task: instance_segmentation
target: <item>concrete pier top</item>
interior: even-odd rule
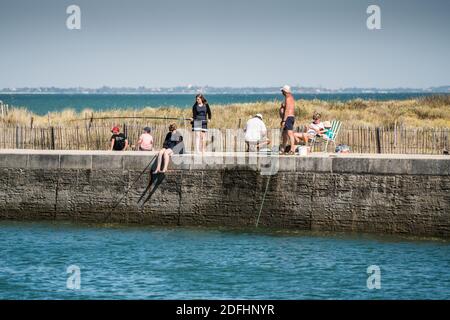
[[[360,173],[390,175],[402,174],[407,175],[432,175],[445,176],[450,175],[450,156],[442,155],[356,154],[314,153],[305,156],[281,156],[274,154],[252,154],[240,152],[235,153],[229,152],[209,152],[202,154],[187,154],[174,156],[169,168],[175,170],[218,170],[229,169],[258,171],[269,163],[275,166],[277,171],[290,172]],[[60,169],[108,169],[143,170],[157,154],[157,152],[146,152],[128,151],[124,152],[104,151],[30,150],[2,149],[0,153],[0,168]]]

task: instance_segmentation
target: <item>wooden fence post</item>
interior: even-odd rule
[[[239,130],[241,126],[241,118],[239,118],[238,125],[235,137],[234,138],[234,152],[237,152],[238,150],[238,140]]]
[[[19,127],[20,126],[16,125],[15,140],[16,140],[15,143],[16,149],[19,149]]]
[[[94,114],[92,111],[91,116],[89,123],[89,130],[91,127],[93,122]]]
[[[376,141],[377,153],[380,154],[381,152],[381,144],[380,133],[380,129],[378,126],[376,129]]]
[[[55,137],[54,128],[53,126],[49,129],[51,129],[51,149],[54,150],[55,150]]]

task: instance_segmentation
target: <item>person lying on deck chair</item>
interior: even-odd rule
[[[297,144],[299,144],[303,142],[306,144],[317,136],[325,139],[329,139],[329,135],[326,135],[327,131],[327,130],[324,125],[325,124],[321,122],[321,117],[320,113],[315,112],[313,115],[312,123],[308,126],[306,132],[298,132],[294,133],[294,136]],[[328,127],[331,127],[328,122],[326,122]]]

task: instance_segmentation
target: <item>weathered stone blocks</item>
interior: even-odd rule
[[[0,151],[0,219],[40,219],[151,224],[160,225],[186,225],[254,227],[259,215],[259,227],[359,232],[394,233],[450,237],[450,157],[401,156],[332,155],[277,157],[265,155],[251,159],[244,154],[183,155],[170,165],[170,172],[164,175],[152,175],[149,169],[143,171],[157,153],[75,152]],[[267,165],[277,170],[268,175]]]

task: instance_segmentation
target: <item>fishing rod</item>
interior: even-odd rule
[[[176,120],[191,121],[192,119],[193,118],[189,118],[179,117],[180,118],[172,117],[165,117],[145,116],[141,117],[133,116],[124,116],[126,117],[120,116],[115,116],[111,117],[99,117],[93,118],[95,117],[89,118],[85,118],[75,119],[69,120],[69,122],[80,121],[88,121],[99,120],[120,119],[143,119],[162,120]]]
[[[261,214],[265,200],[268,190],[271,178],[271,175],[269,175],[267,179],[265,191],[263,195],[262,201],[261,204],[258,215],[255,226],[257,229],[259,224]],[[281,135],[283,135],[283,128],[281,128]],[[280,152],[277,153],[280,154]]]
[[[142,176],[153,163],[156,158],[159,155],[155,155],[151,160],[149,163],[140,174],[138,177],[130,186],[126,191],[122,197],[117,202],[113,207],[106,218],[105,217],[105,221],[110,218],[112,214],[117,207],[125,197],[131,189]]]

